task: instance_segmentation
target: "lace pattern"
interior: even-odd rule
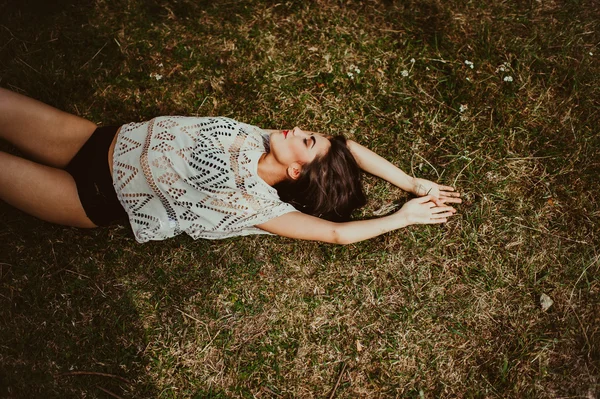
[[[258,160],[266,151],[266,136],[259,128],[222,117],[193,118],[189,117],[170,116],[156,118],[147,122],[123,125],[118,136],[113,159],[113,181],[117,195],[128,214],[130,223],[137,241],[161,240],[185,232],[194,238],[216,239],[249,234],[268,234],[254,226],[296,209],[280,200],[275,189],[267,185],[257,174]]]

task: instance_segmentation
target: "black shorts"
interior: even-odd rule
[[[113,139],[119,128],[118,126],[98,127],[88,140],[64,169],[74,178],[82,206],[88,218],[98,226],[105,226],[117,221],[126,219],[127,215],[117,197],[113,184],[108,162],[108,152]]]

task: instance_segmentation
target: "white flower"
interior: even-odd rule
[[[470,82],[471,82],[471,79],[468,77],[466,77],[466,80]]]
[[[413,57],[412,59],[411,57],[410,62],[414,64],[416,61]]]
[[[511,76],[505,76],[503,79],[503,81],[507,82],[511,82],[513,81],[513,77]]]
[[[468,109],[468,105],[465,105],[461,104],[459,110],[460,113],[462,113]]]
[[[159,63],[158,66],[159,67],[163,67],[163,63]]]
[[[402,69],[401,74],[403,77],[407,77],[409,74],[410,73],[406,70],[403,70]]]
[[[590,54],[588,55],[593,56],[593,53],[591,52],[588,53]]]
[[[356,65],[352,64],[353,65],[350,65],[349,69],[350,71],[354,71],[354,73],[359,74],[361,73],[361,71]]]
[[[162,79],[164,77],[160,74],[155,73],[151,73],[149,76],[156,79],[158,81]]]
[[[510,63],[508,62],[503,62],[502,64],[497,67],[495,72],[497,73],[500,72],[508,72],[510,69]]]
[[[472,69],[474,68],[474,64],[470,61],[469,60],[465,60],[464,63]]]
[[[351,79],[353,79],[354,75],[352,72],[347,72],[347,76]]]

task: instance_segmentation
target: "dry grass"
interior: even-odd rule
[[[272,237],[249,237],[212,242],[179,238],[139,246],[125,227],[82,231],[45,224],[0,204],[0,397],[107,397],[106,390],[124,398],[287,397],[478,397],[595,398],[600,395],[600,282],[598,179],[599,161],[598,8],[592,0],[492,3],[424,0],[347,2],[228,2],[133,0],[38,3],[28,0],[17,3],[0,1],[0,84],[105,125],[144,119],[163,114],[224,115],[267,128],[299,126],[327,133],[344,132],[416,175],[456,185],[466,198],[458,216],[442,227],[413,227],[345,248]],[[364,217],[407,196],[368,175],[364,182],[371,202],[357,217]],[[548,294],[555,303],[546,312],[540,308],[540,294]],[[130,383],[106,375],[60,375],[72,371],[104,373],[126,378]]]

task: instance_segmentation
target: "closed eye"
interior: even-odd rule
[[[308,145],[308,140],[312,140],[312,145],[310,146],[311,150],[316,144],[316,140],[314,136],[311,136],[309,139],[305,138],[304,137],[303,141],[305,145]]]

